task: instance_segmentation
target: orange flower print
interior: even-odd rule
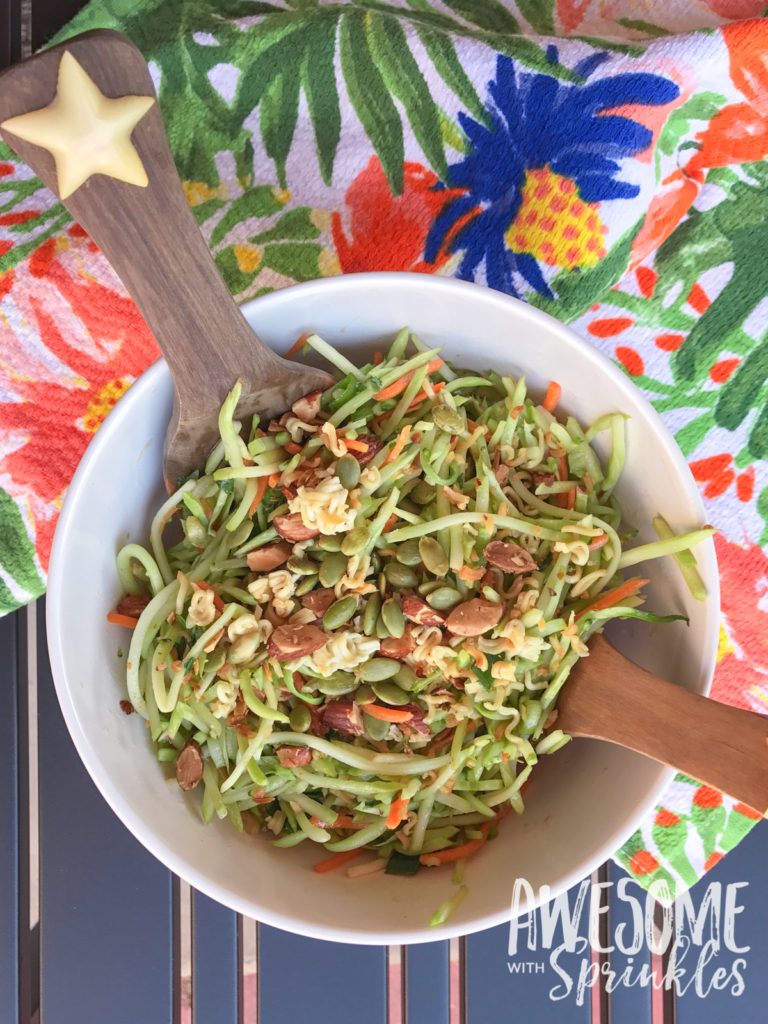
[[[347,219],[351,238],[345,231],[342,215],[336,211],[332,217],[333,238],[342,272],[349,273],[374,270],[385,271],[412,271],[430,273],[438,272],[448,260],[447,254],[441,253],[431,262],[423,258],[426,239],[433,222],[445,203],[457,193],[452,190],[435,191],[434,187],[438,182],[437,175],[416,163],[405,163],[403,192],[400,196],[393,196],[378,157],[372,156],[365,168],[354,180],[346,192]]]
[[[730,542],[718,534],[715,539],[721,586],[721,607],[724,620],[712,693],[712,698],[768,715],[768,612],[766,608],[766,596],[768,592],[768,557],[758,545],[747,541],[742,545]]]
[[[768,155],[768,111],[764,99],[768,91],[768,69],[765,58],[768,42],[766,38],[766,22],[762,21],[741,21],[726,25],[720,30],[729,54],[731,80],[745,97],[745,102],[732,103],[722,108],[696,137],[697,148],[685,166],[675,171],[662,182],[662,190],[651,202],[645,221],[633,244],[630,264],[634,267],[660,246],[684,217],[697,197],[709,169],[738,163],[759,161]],[[723,0],[723,9],[743,6]]]
[[[46,241],[25,263],[16,268],[18,286],[11,289],[6,301],[14,300],[0,332],[0,388],[14,399],[0,403],[0,429],[12,441],[0,459],[0,483],[13,497],[24,497],[34,522],[36,546],[43,568],[47,567],[58,502],[94,431],[125,388],[159,355],[153,338],[130,298],[100,282],[115,277],[100,256],[95,257],[102,264],[92,276],[80,272],[80,249],[93,244],[76,231]],[[24,348],[14,329],[39,333],[38,363],[30,362],[29,348]]]
[[[733,456],[727,452],[693,461],[689,465],[695,480],[704,485],[703,493],[706,498],[712,499],[722,496],[735,482],[737,497],[743,502],[750,502],[754,492],[755,472],[753,465],[738,474],[733,465]]]

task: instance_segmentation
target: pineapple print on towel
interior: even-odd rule
[[[510,57],[498,57],[495,80],[489,86],[488,116],[484,125],[463,113],[458,116],[469,143],[465,157],[450,168],[450,186],[462,193],[448,202],[435,221],[427,241],[425,260],[434,261],[440,253],[459,254],[459,278],[483,280],[490,286],[517,296],[532,291],[551,298],[548,280],[557,270],[575,270],[593,265],[605,254],[607,229],[602,213],[602,203],[636,198],[641,186],[621,179],[622,161],[647,149],[652,141],[652,131],[625,114],[636,107],[664,106],[679,97],[679,85],[659,75],[645,72],[624,72],[590,81],[590,76],[610,57],[599,51],[577,64],[574,70],[586,80],[581,84],[567,83],[550,76],[521,69]],[[558,59],[555,49],[550,47],[550,61]]]

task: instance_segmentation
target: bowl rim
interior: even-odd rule
[[[98,758],[86,731],[82,729],[65,673],[66,660],[60,611],[66,597],[64,574],[59,571],[75,520],[76,497],[98,454],[122,428],[136,399],[170,372],[162,356],[141,374],[111,410],[84,453],[69,486],[57,524],[50,557],[46,607],[47,641],[53,679],[62,714],[79,756],[99,792],[123,824],[142,845],[165,866],[204,894],[237,912],[283,930],[317,939],[366,945],[411,944],[443,940],[480,931],[510,922],[510,907],[465,922],[400,931],[374,932],[330,924],[318,927],[295,916],[269,911],[227,889],[194,867],[166,843],[147,830],[140,816],[131,810],[116,783],[100,771]],[[366,272],[310,281],[285,288],[242,304],[241,310],[251,325],[263,305],[303,304],[309,306],[316,292],[366,291],[376,284],[433,293],[437,301],[442,293],[465,292],[467,300],[499,304],[513,316],[537,322],[566,345],[577,347],[588,362],[595,360],[619,392],[633,388],[635,401],[642,405],[671,457],[702,522],[706,522],[706,510],[682,452],[664,422],[639,388],[604,354],[556,318],[512,296],[468,281],[409,272]],[[637,805],[630,824],[616,829],[588,858],[561,875],[549,891],[550,900],[580,882],[615,853],[655,805],[676,774],[675,769],[659,766],[659,781],[646,799]],[[705,670],[701,693],[709,695],[716,661],[718,630],[711,628],[701,662]],[[710,537],[699,549],[714,588],[708,600],[720,607],[719,581],[714,543]],[[539,892],[531,903],[521,905],[521,915],[540,906]]]

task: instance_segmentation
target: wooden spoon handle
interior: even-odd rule
[[[149,179],[145,188],[97,172],[63,202],[100,248],[136,302],[170,366],[179,400],[192,402],[204,384],[208,396],[219,403],[238,376],[267,377],[277,358],[254,334],[231,297],[190,210],[168,146],[160,110],[156,101],[134,128],[131,137]],[[145,58],[129,40],[118,32],[96,30],[70,40],[9,69],[0,76],[0,121],[48,106],[56,95],[59,64],[64,52],[70,52],[106,97],[156,96]],[[54,158],[48,150],[24,140],[6,129],[0,135],[58,196],[59,190]]]
[[[625,658],[600,636],[590,642],[590,656],[581,664],[573,692],[569,693],[570,680],[563,690],[562,715],[557,724],[573,734],[604,739],[629,748],[670,766],[739,800],[763,814],[768,807],[768,717],[726,705],[686,690],[654,675]]]

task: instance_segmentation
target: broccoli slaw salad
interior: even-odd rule
[[[307,346],[330,362],[341,378],[328,390],[307,395],[276,421],[237,421],[238,383],[219,411],[220,440],[201,469],[184,481],[155,514],[147,547],[129,543],[117,553],[117,570],[124,596],[108,621],[133,629],[127,660],[125,711],[145,717],[160,761],[172,766],[181,789],[200,790],[202,819],[227,818],[241,831],[262,832],[276,848],[316,842],[322,849],[316,872],[343,866],[350,877],[383,871],[403,875],[451,864],[459,888],[431,919],[441,924],[467,892],[461,877],[463,862],[494,837],[503,814],[523,811],[525,785],[538,760],[570,741],[557,726],[557,696],[592,635],[614,617],[669,621],[642,609],[645,582],[632,568],[647,559],[674,554],[695,598],[706,597],[690,548],[712,534],[710,527],[677,536],[661,517],[654,521],[659,540],[633,548],[614,493],[625,460],[624,415],[610,412],[588,427],[559,412],[560,387],[553,382],[540,402],[528,395],[526,379],[457,369],[403,328],[387,351],[360,368],[315,335],[299,339],[292,354]],[[606,431],[611,455],[603,464],[592,443]]]

